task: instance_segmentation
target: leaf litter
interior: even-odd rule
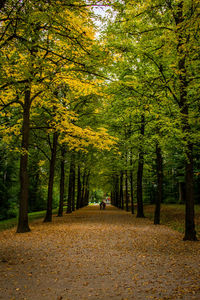
[[[100,211],[98,206],[90,206],[79,210],[70,215],[66,214],[61,218],[54,216],[52,223],[43,223],[38,219],[31,224],[32,231],[24,234],[16,234],[14,229],[6,230],[0,233],[1,244],[0,249],[0,299],[24,299],[33,300],[44,299],[48,300],[105,299],[123,300],[128,299],[200,299],[200,242],[183,242],[181,234],[165,226],[154,226],[149,219],[139,219],[129,213],[110,206],[104,211]]]

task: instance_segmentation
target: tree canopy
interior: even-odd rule
[[[52,208],[59,205],[59,215],[62,216],[65,203],[69,213],[84,206],[99,193],[105,197],[110,197],[113,205],[135,213],[134,202],[137,206],[137,217],[144,217],[143,203],[155,203],[154,224],[160,224],[160,205],[164,202],[185,203],[185,240],[196,240],[194,216],[194,204],[199,202],[200,169],[199,146],[200,107],[199,88],[200,84],[199,71],[200,52],[199,21],[200,5],[198,0],[98,1],[63,1],[33,0],[19,1],[7,0],[1,2],[0,11],[0,118],[1,186],[2,211],[1,218],[8,218],[19,207],[18,233],[29,231],[28,212],[46,207],[48,212],[44,221],[51,221]]]

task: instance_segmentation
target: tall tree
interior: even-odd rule
[[[156,202],[154,218],[154,224],[160,224],[160,206],[163,199],[163,161],[162,156],[161,149],[158,143],[156,145],[156,162],[157,180],[157,187]]]
[[[51,126],[59,132],[63,130],[63,126],[68,129],[68,133],[72,133],[74,129],[78,130],[80,127],[69,126],[69,121],[74,117],[74,113],[70,112],[67,106],[62,103],[60,95],[56,95],[55,91],[60,90],[60,84],[63,83],[78,93],[86,94],[91,93],[96,77],[88,79],[85,74],[96,74],[93,61],[96,56],[96,50],[94,46],[94,37],[91,20],[89,16],[89,10],[84,6],[79,5],[73,0],[69,5],[68,1],[59,2],[43,1],[39,2],[31,1],[17,1],[13,7],[13,2],[8,0],[1,12],[1,16],[3,21],[1,28],[0,44],[1,52],[1,61],[3,68],[1,68],[1,84],[0,89],[2,98],[1,105],[3,111],[10,109],[12,116],[15,116],[16,106],[21,107],[20,114],[22,121],[18,121],[18,127],[22,123],[21,165],[20,170],[20,180],[21,184],[19,222],[17,232],[25,232],[30,230],[28,223],[28,174],[27,170],[28,160],[29,139],[31,116],[38,105],[41,107],[56,107],[57,116]],[[58,131],[55,122],[62,121],[62,127]],[[91,132],[88,128],[84,133],[88,137]],[[103,132],[96,135],[97,138],[104,134]],[[5,125],[2,128],[7,129]]]
[[[146,83],[146,89],[152,99],[160,98],[163,94],[161,106],[168,102],[168,114],[171,118],[172,114],[169,110],[176,110],[176,125],[179,124],[179,132],[182,131],[181,146],[185,156],[186,211],[185,234],[184,240],[196,240],[194,221],[193,171],[193,144],[197,142],[197,133],[194,124],[193,117],[198,115],[197,105],[193,103],[199,103],[198,92],[198,73],[197,61],[199,61],[199,55],[195,53],[199,46],[198,16],[200,6],[199,1],[167,0],[163,1],[158,0],[154,1],[137,1],[133,7],[132,1],[121,2],[119,6],[113,6],[117,11],[116,17],[108,29],[110,36],[110,47],[118,51],[118,58],[115,53],[115,68],[116,66],[116,61],[125,61],[128,55],[132,60],[133,75],[135,74],[134,80],[129,80],[129,88],[136,91],[136,84],[140,85]],[[141,70],[142,77],[138,77],[137,69]],[[162,132],[165,132],[167,126],[163,126]]]
[[[61,148],[61,153],[60,170],[60,196],[59,205],[58,216],[61,217],[63,216],[63,207],[64,203],[65,187],[65,158],[66,150],[64,144]]]
[[[49,170],[49,174],[48,189],[47,207],[46,214],[44,221],[45,222],[51,222],[52,220],[52,211],[53,193],[54,176],[55,170],[56,157],[58,138],[58,134],[59,133],[55,132],[53,134],[53,141],[51,147],[51,154]]]

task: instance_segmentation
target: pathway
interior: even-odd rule
[[[62,218],[54,217],[53,223],[42,223],[40,219],[31,224],[32,232],[23,234],[15,234],[15,229],[0,232],[0,299],[57,300],[89,300],[111,299],[115,300],[136,299],[200,299],[200,242],[182,242],[182,235],[164,226],[155,226],[147,219],[137,219],[129,213],[119,210],[111,206],[104,211],[100,211],[98,206],[91,206],[77,211],[70,215],[66,215]]]

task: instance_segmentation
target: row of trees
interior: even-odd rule
[[[90,190],[97,187],[111,192],[113,204],[120,208],[130,209],[134,214],[134,202],[137,202],[137,217],[144,217],[143,200],[156,204],[154,224],[160,223],[160,204],[168,198],[178,201],[178,191],[180,196],[180,201],[186,204],[185,240],[196,240],[194,217],[194,200],[199,203],[200,160],[199,155],[199,52],[199,18],[200,6],[198,0],[114,1],[56,1],[40,0],[13,1],[8,0],[1,3],[1,29],[0,33],[1,69],[0,104],[1,114],[0,133],[1,137],[0,148],[2,155],[1,165],[2,205],[6,214],[9,210],[8,198],[13,203],[12,195],[18,192],[17,170],[20,174],[19,219],[18,232],[29,231],[28,220],[28,203],[30,209],[43,208],[44,200],[43,192],[47,193],[47,210],[45,221],[51,221],[54,202],[53,191],[60,195],[59,215],[62,215],[63,207],[66,198],[68,212],[87,204]],[[91,6],[106,7],[106,24],[100,41],[95,40],[95,34]],[[109,152],[102,152],[109,150],[116,142],[118,146]],[[101,126],[108,128],[109,135]]]
[[[28,208],[29,196],[32,188],[32,199],[40,192],[40,178],[42,171],[48,182],[47,210],[45,221],[52,221],[53,186],[57,153],[60,153],[61,167],[61,198],[63,193],[64,183],[64,161],[65,152],[69,153],[70,158],[68,212],[74,208],[74,187],[75,151],[87,152],[95,147],[101,150],[107,149],[113,144],[104,128],[99,128],[100,124],[98,120],[96,110],[99,104],[100,93],[98,87],[102,76],[98,66],[104,63],[104,55],[95,41],[91,14],[85,2],[67,1],[14,1],[10,0],[2,2],[1,13],[1,29],[0,34],[1,68],[0,104],[1,120],[0,126],[2,151],[6,151],[8,159],[12,165],[9,150],[15,151],[15,158],[19,152],[20,157],[19,170],[20,175],[19,200],[19,219],[17,232],[25,232],[30,230],[28,222]],[[87,190],[88,174],[84,172],[82,184],[83,190],[80,186],[80,166],[79,168],[79,192],[85,194]],[[9,182],[6,169],[2,174],[2,181],[5,187]],[[34,175],[30,177],[33,185],[29,185],[29,175],[32,171]],[[46,174],[46,165],[48,161],[49,169]],[[80,201],[86,201],[83,196]]]
[[[199,204],[199,120],[200,115],[199,104],[199,40],[199,18],[200,6],[199,1],[187,0],[169,0],[139,1],[122,1],[114,8],[116,16],[109,24],[104,34],[112,59],[108,72],[114,79],[106,90],[109,96],[109,103],[107,111],[109,116],[111,133],[115,132],[120,140],[121,161],[117,156],[114,164],[111,164],[113,180],[113,202],[119,207],[123,206],[122,189],[120,183],[125,175],[125,198],[128,198],[127,185],[127,177],[129,172],[131,204],[133,201],[133,185],[132,180],[134,175],[137,188],[135,196],[137,200],[137,217],[143,217],[143,196],[144,170],[145,172],[145,181],[156,187],[156,196],[155,225],[160,222],[160,204],[163,199],[163,181],[166,185],[165,174],[172,170],[174,179],[179,183],[181,196],[186,205],[185,233],[184,240],[196,240],[196,236],[194,220],[194,202],[195,196]],[[194,174],[196,187],[194,196]],[[125,208],[128,208],[127,199]]]

